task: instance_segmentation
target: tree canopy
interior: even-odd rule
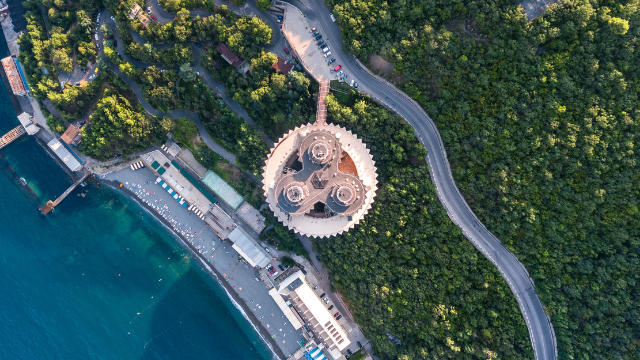
[[[551,6],[543,16],[529,23],[516,4],[510,1],[361,1],[329,0],[345,35],[345,46],[366,62],[372,55],[381,55],[395,68],[387,77],[420,102],[439,127],[456,181],[476,215],[528,269],[536,284],[536,289],[554,325],[560,358],[637,359],[640,340],[640,303],[633,300],[640,297],[640,217],[637,198],[640,190],[638,142],[640,117],[640,10],[638,1],[567,0]]]

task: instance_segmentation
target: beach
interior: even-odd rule
[[[213,278],[224,287],[230,297],[267,344],[277,358],[286,359],[300,348],[298,341],[304,339],[301,330],[296,331],[284,316],[279,308],[268,293],[269,288],[259,277],[258,271],[239,258],[231,243],[220,240],[207,224],[192,212],[183,207],[164,190],[160,185],[155,183],[156,176],[146,167],[135,171],[128,168],[102,176],[100,181],[136,201],[152,216],[175,234],[180,242]]]

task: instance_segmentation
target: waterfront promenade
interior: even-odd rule
[[[228,285],[229,290],[236,299],[240,298],[249,317],[272,347],[277,346],[277,353],[281,356],[288,357],[301,347],[297,342],[303,338],[301,330],[296,331],[286,318],[268,293],[268,288],[262,280],[257,280],[258,272],[241,260],[229,242],[220,240],[204,221],[182,206],[159,185],[155,183],[156,176],[147,167],[135,171],[126,168],[120,171],[103,175],[102,179],[123,184],[122,188],[144,207],[153,212],[154,216],[174,231],[185,243],[190,245],[194,255],[207,262],[215,271],[212,275]]]

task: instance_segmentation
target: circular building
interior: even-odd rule
[[[368,149],[353,133],[337,126],[318,122],[300,127],[290,131],[277,142],[269,155],[264,168],[264,194],[270,207],[281,222],[297,233],[317,237],[334,236],[352,228],[366,215],[374,200],[377,182],[375,163]]]

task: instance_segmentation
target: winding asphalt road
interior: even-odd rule
[[[322,31],[327,43],[331,43],[332,51],[335,55],[337,64],[343,64],[345,72],[349,73],[359,84],[359,90],[371,96],[406,120],[414,129],[428,153],[427,157],[431,178],[436,187],[439,200],[444,206],[451,220],[459,227],[466,238],[491,262],[496,266],[515,296],[527,325],[536,360],[551,360],[557,358],[557,347],[553,327],[536,293],[533,281],[524,267],[513,254],[503,247],[499,239],[494,235],[479,221],[462,196],[453,178],[445,148],[435,123],[416,102],[387,82],[371,73],[352,57],[342,51],[341,33],[337,23],[331,21],[328,9],[321,0],[307,0],[303,3],[297,0],[288,1],[299,8],[312,24]]]
[[[342,51],[341,33],[337,23],[330,21],[329,11],[321,0],[287,0],[302,11],[311,23],[322,31],[326,42],[330,44],[338,65],[343,63],[345,72],[359,83],[359,90],[371,96],[406,120],[414,129],[428,153],[427,157],[431,178],[436,187],[438,198],[445,208],[451,220],[459,227],[466,238],[491,262],[496,266],[515,296],[527,325],[536,360],[552,360],[557,358],[557,345],[552,325],[535,291],[534,284],[527,271],[514,255],[504,248],[499,240],[479,221],[462,196],[454,181],[443,142],[434,122],[416,102],[387,82],[371,73],[355,59]],[[151,5],[159,21],[172,19],[173,15],[160,8],[155,0],[151,0],[147,5]],[[127,82],[137,94],[145,109],[151,113],[158,112],[145,101],[136,83],[130,80]],[[248,1],[250,11],[265,20],[274,28],[275,22],[271,16],[252,8],[256,5]],[[173,110],[171,116],[186,116],[193,119],[200,129],[202,125],[194,113]],[[281,47],[282,36],[277,27],[274,32],[274,40],[267,49],[271,47]],[[113,69],[124,81],[129,80],[117,68]]]

